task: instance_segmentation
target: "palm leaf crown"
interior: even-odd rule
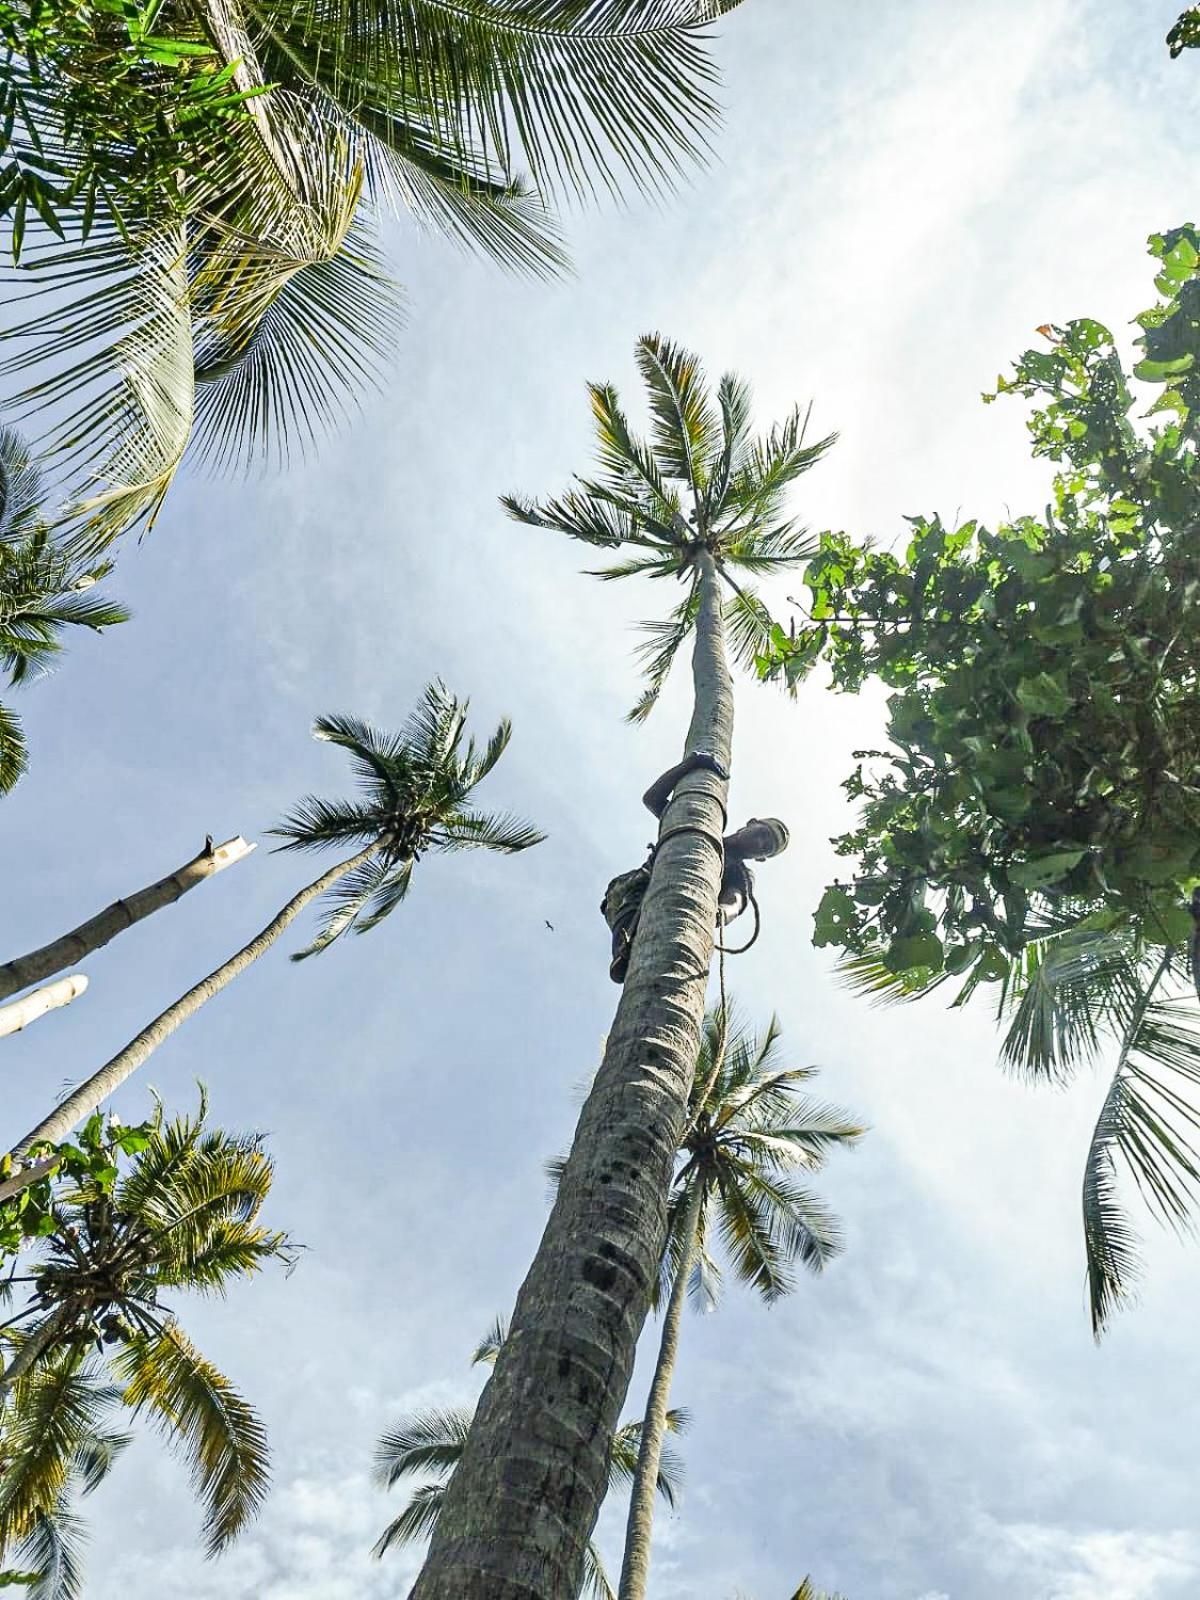
[[[403,305],[375,243],[379,207],[397,204],[421,224],[521,271],[547,275],[565,266],[557,228],[542,196],[663,189],[704,152],[716,110],[705,28],[738,0],[293,0],[172,1],[155,15],[156,44],[179,53],[168,71],[152,61],[113,78],[105,64],[130,52],[63,36],[58,54],[14,51],[0,75],[0,106],[21,108],[0,149],[35,201],[15,200],[14,243],[20,249],[27,213],[34,227],[16,276],[28,286],[34,309],[11,332],[17,349],[5,366],[20,404],[32,414],[51,410],[49,441],[69,515],[100,545],[140,522],[152,523],[192,438],[217,463],[248,461],[303,446],[380,379],[392,357]],[[129,122],[133,87],[150,114]],[[128,148],[112,147],[113,129],[129,128]],[[83,238],[67,242],[64,228],[79,219]]]
[[[720,1297],[723,1274],[709,1243],[715,1229],[736,1275],[770,1303],[792,1290],[791,1265],[796,1262],[817,1273],[841,1250],[840,1228],[828,1208],[792,1174],[819,1172],[833,1149],[855,1144],[866,1130],[845,1112],[801,1092],[817,1069],[783,1065],[778,1022],[773,1018],[764,1033],[755,1036],[732,1012],[716,1007],[706,1015],[685,1133],[669,1206],[668,1239],[659,1298],[677,1272],[689,1241],[683,1236],[690,1203],[698,1186],[703,1197],[692,1246],[697,1257],[688,1291],[699,1305],[711,1309]]]
[[[729,593],[723,612],[735,660],[752,670],[767,652],[775,622],[755,589],[732,575],[768,576],[792,569],[811,557],[815,550],[805,529],[782,514],[789,487],[824,455],[836,435],[806,444],[808,414],[798,409],[763,437],[751,433],[751,391],[732,373],[721,378],[713,400],[697,357],[655,333],[639,339],[634,356],[648,393],[651,427],[649,441],[633,433],[612,385],[590,384],[601,472],[557,498],[541,502],[516,496],[502,497],[505,508],[517,521],[554,530],[603,550],[632,552],[627,558],[591,574],[609,580],[638,575],[683,580],[687,593],[665,619],[641,624],[647,638],[639,649],[647,686],[629,719],[644,720],[656,703],[676,655],[694,628],[699,606],[698,553],[708,550]]]
[[[203,1094],[198,1114],[167,1121],[160,1108],[145,1134],[145,1144],[114,1184],[99,1177],[70,1185],[57,1196],[48,1215],[51,1227],[25,1273],[11,1280],[10,1292],[23,1284],[27,1301],[0,1333],[14,1375],[0,1411],[0,1454],[7,1464],[0,1480],[0,1550],[68,1533],[71,1489],[93,1487],[125,1440],[103,1422],[117,1405],[147,1418],[189,1462],[193,1485],[204,1508],[206,1542],[211,1553],[227,1544],[258,1509],[268,1486],[266,1435],[258,1416],[225,1376],[194,1347],[164,1298],[180,1290],[223,1295],[232,1281],[256,1274],[267,1260],[290,1256],[287,1238],[259,1221],[274,1170],[257,1137],[207,1127]],[[115,1383],[101,1384],[95,1352],[102,1354]]]
[[[399,733],[388,734],[352,716],[325,716],[315,722],[314,736],[346,749],[362,790],[361,799],[332,801],[309,796],[272,832],[285,840],[281,849],[376,848],[328,892],[326,913],[317,939],[293,960],[317,953],[350,929],[361,934],[379,925],[407,896],[414,866],[425,849],[445,852],[479,847],[513,854],[540,842],[544,836],[530,825],[508,814],[479,812],[467,804],[473,789],[492,771],[510,741],[511,725],[505,718],[481,748],[465,734],[469,701],[456,699],[439,680],[428,685],[419,704]]]
[[[93,592],[94,586],[112,570],[110,564],[87,559],[67,541],[52,534],[41,514],[42,482],[23,440],[12,430],[0,427],[0,666],[10,686],[21,685],[48,669],[63,648],[60,636],[69,627],[85,627],[98,631],[128,619],[125,609]],[[0,794],[11,790],[27,767],[28,753],[20,719],[0,703]]]

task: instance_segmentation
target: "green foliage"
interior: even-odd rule
[[[375,1480],[386,1490],[417,1473],[431,1479],[412,1493],[407,1504],[379,1538],[371,1552],[379,1559],[390,1549],[429,1538],[437,1524],[447,1488],[463,1452],[473,1415],[469,1408],[426,1409],[404,1417],[380,1437],[375,1454]],[[609,1489],[634,1482],[643,1423],[635,1420],[616,1429],[609,1457]],[[617,1600],[595,1545],[589,1542],[585,1554],[583,1595],[589,1600]],[[668,1445],[663,1450],[656,1488],[668,1505],[674,1508],[682,1485],[682,1464],[677,1452]],[[507,1335],[507,1324],[498,1316],[473,1355],[472,1364],[493,1364]],[[667,1413],[667,1429],[679,1435],[689,1426],[687,1412],[674,1410]]]
[[[227,142],[225,123],[244,114],[248,95],[236,87],[233,64],[224,64],[195,19],[153,0],[0,0],[0,219],[10,218],[12,254],[19,260],[28,219],[35,216],[61,240],[74,223],[86,239],[99,210],[128,230],[162,207],[181,208],[188,179],[204,169]]]
[[[543,834],[509,814],[476,812],[467,802],[473,790],[496,766],[511,737],[511,723],[502,721],[482,749],[465,733],[469,702],[453,696],[440,681],[433,682],[399,734],[387,734],[354,717],[341,716],[318,717],[313,736],[346,749],[365,798],[347,803],[309,796],[272,832],[286,841],[280,849],[360,848],[375,843],[376,852],[346,875],[329,891],[327,911],[315,942],[292,958],[300,960],[323,950],[349,929],[361,934],[379,925],[407,896],[414,866],[423,851],[448,852],[478,847],[513,854],[541,842]]]
[[[689,1293],[704,1309],[714,1308],[721,1293],[722,1273],[711,1244],[717,1234],[737,1276],[770,1303],[792,1290],[794,1262],[818,1273],[841,1249],[840,1229],[826,1206],[794,1174],[819,1172],[833,1149],[855,1144],[865,1131],[841,1110],[817,1101],[801,1091],[817,1069],[782,1065],[778,1023],[773,1019],[761,1037],[753,1034],[732,1014],[715,1007],[706,1014],[689,1103],[689,1116],[669,1201],[667,1241],[658,1296],[661,1301],[689,1249],[695,1252]],[[686,1223],[697,1187],[702,1193],[694,1238],[685,1237]]]
[[[1142,358],[1128,374],[1108,329],[1090,318],[1040,330],[1050,348],[1027,351],[997,390],[1034,401],[1029,421],[1034,454],[1054,463],[1053,498],[1040,517],[1021,516],[992,531],[973,521],[948,530],[937,517],[912,517],[909,546],[896,556],[829,532],[805,575],[811,598],[802,626],[762,658],[763,675],[801,675],[817,658],[829,663],[835,687],[855,691],[870,677],[890,688],[887,750],[862,751],[845,789],[859,804],[859,826],[835,842],[854,875],[826,891],[816,917],[815,942],[839,949],[852,984],[886,998],[905,998],[954,979],[960,1005],[982,984],[993,985],[1008,1026],[1002,1058],[1013,1069],[1060,1081],[1115,1042],[1118,1059],[1085,1168],[1083,1205],[1093,1326],[1098,1332],[1132,1283],[1136,1243],[1117,1203],[1117,1172],[1123,1166],[1161,1218],[1180,1226],[1190,1212],[1199,1169],[1193,1143],[1200,1051],[1187,949],[1195,928],[1188,901],[1200,872],[1200,642],[1194,620],[1200,595],[1200,470],[1196,464],[1200,430],[1200,237],[1190,225],[1150,238],[1160,301],[1136,319]],[[1135,380],[1158,390],[1144,422],[1134,422]]]
[[[110,571],[110,564],[87,559],[67,542],[51,533],[40,513],[41,481],[23,441],[11,430],[0,428],[0,670],[6,673],[9,686],[23,685],[47,670],[62,648],[60,636],[69,627],[86,627],[98,632],[128,619],[125,609],[90,592]],[[20,719],[0,703],[0,795],[11,790],[27,768],[28,755]]]
[[[821,458],[835,437],[806,444],[807,414],[798,410],[763,438],[750,432],[750,391],[735,375],[726,373],[711,396],[698,357],[654,333],[638,341],[635,357],[647,391],[652,425],[649,441],[633,433],[612,385],[590,384],[601,475],[547,502],[506,495],[501,502],[516,521],[561,532],[573,539],[613,553],[632,549],[632,556],[589,574],[609,580],[638,575],[682,581],[687,592],[665,619],[641,624],[646,637],[638,652],[648,686],[628,718],[642,721],[655,706],[679,650],[693,632],[699,611],[700,554],[707,551],[730,595],[723,616],[734,659],[753,668],[778,630],[761,598],[745,584],[744,575],[767,575],[795,568],[812,553],[805,531],[782,515],[789,486]]]
[[[21,1285],[25,1304],[0,1328],[0,1348],[11,1357],[0,1379],[0,1551],[58,1542],[62,1600],[75,1592],[68,1583],[73,1491],[88,1492],[103,1476],[125,1441],[104,1420],[118,1406],[147,1416],[187,1460],[204,1512],[208,1550],[220,1550],[257,1510],[267,1487],[266,1443],[261,1421],[225,1377],[197,1351],[160,1297],[174,1290],[224,1294],[232,1281],[255,1274],[269,1259],[291,1260],[287,1238],[259,1222],[274,1170],[258,1138],[206,1128],[203,1097],[198,1115],[167,1120],[160,1109],[145,1129],[101,1131],[98,1117],[90,1122],[78,1147],[60,1147],[60,1167],[22,1272],[8,1277],[9,1295]],[[117,1382],[101,1385],[98,1355]]]
[[[1200,47],[1200,7],[1192,6],[1183,11],[1168,33],[1166,41],[1168,45],[1171,58],[1176,59],[1185,49]]]
[[[87,1185],[109,1195],[118,1175],[119,1157],[136,1155],[147,1148],[154,1129],[152,1122],[128,1127],[99,1112],[90,1117],[75,1139],[56,1146],[36,1144],[22,1156],[23,1164],[47,1168],[42,1176],[0,1204],[0,1266],[30,1241],[49,1236],[55,1230],[54,1211],[57,1193]],[[11,1154],[0,1157],[0,1185],[17,1176]]]
[[[53,418],[51,460],[66,519],[99,548],[132,527],[152,524],[194,437],[201,457],[224,467],[303,449],[380,381],[391,360],[402,317],[402,295],[383,268],[375,236],[379,208],[397,204],[424,225],[517,271],[547,275],[566,266],[547,196],[664,187],[703,154],[716,111],[705,26],[738,0],[382,0],[364,6],[350,0],[223,0],[219,6],[168,0],[0,0],[12,47],[0,88],[11,118],[0,152],[0,212],[9,205],[18,252],[29,216],[38,234],[13,277],[33,306],[7,334],[13,403]],[[79,238],[63,237],[78,213]]]

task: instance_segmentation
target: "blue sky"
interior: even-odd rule
[[[346,787],[337,753],[307,737],[314,713],[341,709],[397,724],[431,675],[470,695],[481,728],[511,714],[515,739],[480,799],[534,817],[550,838],[527,856],[422,861],[411,901],[384,928],[296,968],[276,951],[178,1034],[116,1105],[137,1117],[151,1083],[176,1105],[203,1079],[222,1122],[267,1130],[280,1168],[271,1216],[307,1246],[297,1269],[186,1312],[195,1334],[265,1412],[274,1447],[275,1491],[260,1521],[219,1564],[203,1561],[183,1466],[146,1437],[91,1502],[93,1600],[381,1600],[406,1594],[417,1557],[370,1561],[368,1547],[397,1506],[367,1482],[373,1438],[401,1410],[473,1397],[469,1352],[492,1316],[509,1306],[546,1216],[544,1161],[564,1147],[614,1006],[599,900],[608,877],[639,860],[650,833],[637,796],[682,744],[687,684],[676,682],[646,728],[621,721],[636,692],[630,625],[661,602],[659,592],[581,578],[578,552],[503,519],[499,492],[554,492],[591,459],[584,379],[615,379],[636,413],[633,340],[654,327],[752,380],[763,424],[812,397],[815,425],[841,442],[795,497],[806,521],[894,541],[917,510],[995,518],[1043,504],[1047,475],[1029,459],[1020,408],[978,400],[1041,323],[1090,313],[1120,329],[1151,297],[1145,235],[1194,216],[1196,64],[1162,48],[1180,0],[909,0],[905,5],[749,0],[719,28],[727,113],[714,166],[671,202],[571,217],[576,277],[551,286],[514,282],[398,222],[389,243],[412,310],[388,389],[315,462],[246,483],[181,482],[152,536],[124,551],[114,588],[137,612],[130,626],[76,646],[61,672],[22,698],[34,765],[6,807],[0,850],[7,945],[24,950],[189,856],[208,832],[261,838],[257,854],[86,963],[88,994],[6,1045],[4,1117],[14,1131],[255,930],[305,878],[307,862],[268,854],[263,831],[302,793]],[[1200,1591],[1193,1485],[1200,1257],[1174,1240],[1150,1236],[1142,1302],[1094,1349],[1085,1310],[1077,1183],[1102,1081],[1037,1094],[1000,1076],[986,1012],[874,1011],[844,992],[809,939],[811,910],[835,866],[828,840],[850,820],[838,782],[881,725],[878,699],[837,700],[814,682],[794,706],[746,681],[739,685],[732,814],[777,813],[792,826],[789,854],[760,871],[765,934],[729,977],[749,1018],[779,1014],[793,1056],[822,1065],[821,1089],[871,1122],[871,1136],[822,1180],[849,1238],[845,1257],[770,1312],[732,1286],[718,1315],[688,1318],[674,1398],[694,1413],[682,1507],[659,1522],[652,1600],[783,1600],[806,1571],[855,1600],[1181,1600]],[[606,1512],[600,1540],[616,1561],[621,1518]],[[637,1415],[648,1372],[641,1364],[625,1413]]]

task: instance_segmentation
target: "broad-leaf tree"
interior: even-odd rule
[[[389,1489],[402,1480],[419,1474],[425,1478],[374,1546],[373,1553],[380,1558],[393,1548],[427,1539],[437,1525],[448,1483],[458,1465],[473,1415],[469,1408],[421,1410],[400,1420],[382,1436],[376,1448],[375,1474],[380,1486]],[[609,1467],[609,1490],[634,1482],[643,1424],[633,1421],[619,1428],[613,1438]],[[617,1600],[597,1548],[589,1541],[585,1556],[582,1594],[590,1600]],[[655,1488],[669,1506],[676,1505],[683,1469],[676,1453],[668,1447],[661,1454]],[[494,1364],[507,1333],[500,1319],[475,1351],[472,1362]],[[667,1413],[667,1428],[678,1433],[686,1427],[687,1414],[678,1410]]]
[[[71,627],[85,627],[97,632],[128,619],[124,608],[94,592],[94,586],[110,572],[110,564],[85,558],[70,542],[52,533],[42,514],[43,484],[24,441],[10,429],[0,427],[0,666],[9,687],[24,686],[49,668],[63,649],[62,634]],[[27,768],[27,743],[19,717],[0,702],[0,795],[11,790]]]
[[[167,0],[144,7],[130,3],[70,10],[61,26],[41,4],[12,10],[0,102],[16,109],[8,121],[9,194],[18,234],[37,210],[41,237],[26,245],[19,272],[31,310],[18,316],[9,385],[31,411],[51,410],[54,465],[73,519],[97,545],[155,516],[188,447],[218,467],[302,447],[378,379],[395,351],[402,297],[385,270],[375,231],[379,208],[395,204],[426,226],[521,271],[554,272],[564,260],[547,204],[555,195],[662,188],[702,154],[716,115],[706,27],[738,0],[337,0]],[[33,184],[33,209],[17,193]]]
[[[331,800],[308,796],[273,832],[285,841],[280,849],[351,852],[292,897],[258,935],[165,1010],[114,1057],[79,1086],[12,1148],[13,1157],[38,1156],[42,1144],[54,1145],[113,1093],[177,1028],[263,955],[311,902],[325,896],[326,904],[316,939],[292,958],[298,961],[323,950],[348,931],[365,933],[382,922],[405,900],[420,854],[480,848],[514,854],[539,842],[543,836],[525,822],[506,814],[477,811],[470,802],[475,787],[492,771],[507,746],[512,726],[504,719],[481,748],[466,733],[467,705],[434,681],[401,731],[389,734],[351,716],[325,716],[316,720],[314,736],[346,750],[362,791],[359,798]]]
[[[260,1215],[271,1186],[272,1165],[257,1136],[234,1135],[206,1126],[203,1098],[197,1115],[168,1119],[159,1111],[124,1171],[103,1173],[60,1188],[49,1209],[46,1229],[20,1270],[10,1278],[8,1292],[22,1302],[0,1335],[8,1361],[0,1381],[0,1551],[21,1546],[61,1522],[70,1488],[99,1438],[113,1438],[106,1421],[118,1407],[148,1419],[189,1463],[194,1489],[204,1509],[206,1543],[212,1554],[223,1548],[257,1510],[268,1484],[266,1434],[256,1413],[230,1382],[191,1342],[170,1302],[182,1293],[223,1294],[234,1281],[256,1274],[267,1261],[289,1257],[286,1236],[263,1225]]]
[[[887,749],[865,752],[845,788],[860,804],[859,825],[837,842],[852,877],[827,889],[816,918],[816,942],[843,951],[852,980],[874,992],[905,997],[954,980],[957,1004],[990,986],[1005,1022],[1003,1064],[1036,1080],[1063,1081],[1091,1060],[1116,1059],[1084,1167],[1083,1204],[1091,1315],[1097,1333],[1131,1285],[1137,1244],[1118,1202],[1122,1168],[1160,1219],[1182,1225],[1200,1185],[1200,1014],[1196,1002],[1200,861],[1200,550],[1195,533],[1200,520],[1200,234],[1188,226],[1152,238],[1160,300],[1137,319],[1142,357],[1129,373],[1109,330],[1090,318],[1040,329],[1047,348],[1028,351],[998,389],[1032,399],[1033,451],[1056,465],[1051,504],[990,531],[973,520],[949,529],[936,517],[916,517],[907,551],[893,555],[829,533],[805,576],[811,595],[802,628],[774,639],[760,670],[796,677],[823,654],[839,688],[854,690],[870,676],[890,687]],[[1137,380],[1159,391],[1142,425],[1134,422]]]
[[[609,1451],[659,1269],[674,1160],[685,1125],[716,927],[734,702],[725,638],[746,661],[767,620],[762,603],[738,578],[792,567],[806,553],[801,533],[782,513],[787,487],[818,459],[829,441],[807,444],[799,412],[764,438],[752,434],[746,385],[728,376],[711,396],[695,356],[652,335],[636,349],[652,408],[649,441],[633,434],[610,386],[592,387],[602,474],[554,501],[507,500],[516,518],[598,547],[615,559],[604,575],[678,580],[687,597],[656,636],[642,712],[653,702],[673,654],[692,639],[693,710],[685,747],[688,764],[666,804],[621,999],[537,1255],[517,1299],[509,1338],[483,1395],[413,1600],[556,1600],[578,1591],[586,1546],[606,1487]]]
[[[666,1300],[662,1331],[647,1403],[630,1506],[620,1586],[620,1600],[643,1600],[648,1582],[654,1496],[686,1296],[706,1310],[716,1306],[723,1282],[714,1240],[718,1238],[736,1275],[771,1304],[794,1288],[794,1263],[818,1273],[841,1248],[840,1229],[825,1205],[796,1175],[818,1172],[833,1149],[854,1144],[865,1131],[840,1109],[815,1101],[802,1091],[817,1069],[783,1065],[776,1020],[758,1037],[739,1024],[727,1008],[711,1010],[706,1018],[670,1202],[662,1287]]]

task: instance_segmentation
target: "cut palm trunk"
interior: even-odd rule
[[[515,1306],[511,1330],[483,1396],[411,1600],[562,1600],[580,1590],[585,1550],[606,1488],[609,1449],[631,1376],[637,1341],[648,1311],[665,1238],[667,1200],[698,1050],[720,891],[727,780],[700,769],[685,777],[662,815],[658,847],[621,998],[599,1072],[584,1108],[547,1227]],[[708,550],[696,553],[700,605],[693,656],[694,706],[685,753],[704,752],[729,771],[734,710],[716,567]]]
[[[705,1195],[704,1185],[696,1182],[688,1202],[683,1234],[685,1243],[667,1305],[657,1359],[646,1408],[630,1502],[618,1600],[644,1600],[648,1580],[655,1490],[667,1425],[670,1392],[678,1351],[682,1316],[695,1255],[700,1214]]]
[[[86,990],[89,982],[84,974],[76,973],[39,988],[24,996],[19,1000],[0,1007],[0,1038],[18,1032],[50,1011],[69,1004]]]
[[[180,1026],[266,952],[307,905],[378,851],[379,845],[374,842],[354,856],[339,863],[294,896],[253,940],[173,1003],[106,1064],[84,1082],[18,1142],[11,1153],[18,1160],[31,1147],[44,1142],[58,1143],[80,1122],[96,1110]],[[36,1165],[25,1173],[29,1182],[36,1181]]]
[[[255,847],[239,836],[213,848],[209,842],[197,856],[160,880],[113,904],[69,933],[43,947],[0,966],[0,999],[6,998],[78,962],[142,919],[173,903],[190,890],[226,867],[244,859]]]

